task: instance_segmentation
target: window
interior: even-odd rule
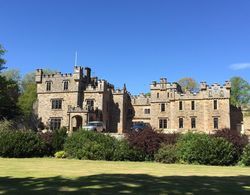
[[[192,101],[191,104],[191,110],[195,110],[195,101]]]
[[[52,82],[47,82],[46,85],[46,91],[51,91],[51,86]]]
[[[217,110],[218,108],[218,101],[216,100],[214,100],[214,110]]]
[[[64,81],[63,84],[63,88],[64,90],[68,90],[69,82],[70,81]]]
[[[55,130],[60,129],[61,125],[61,118],[50,118],[50,128],[51,130]]]
[[[164,129],[167,128],[167,119],[159,119],[159,127],[160,129]]]
[[[165,104],[161,104],[161,112],[165,112]]]
[[[183,122],[183,118],[179,118],[179,128],[183,128],[184,126]]]
[[[169,93],[168,91],[167,96],[169,99]]]
[[[160,93],[157,93],[157,97],[158,99],[160,95],[158,94]]]
[[[62,99],[52,99],[52,109],[62,109]]]
[[[150,109],[145,109],[144,112],[144,114],[150,114]]]
[[[191,118],[191,126],[192,130],[194,128],[196,128],[196,118]]]
[[[183,110],[183,102],[181,100],[179,103],[179,110]]]
[[[219,127],[219,119],[217,118],[215,118],[213,119],[214,123],[214,129],[218,129]]]
[[[86,101],[88,109],[89,110],[94,110],[94,100],[93,99],[90,99],[86,100]]]

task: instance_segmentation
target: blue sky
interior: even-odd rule
[[[8,51],[5,56],[8,68],[17,68],[24,74],[39,68],[48,68],[67,73],[73,70],[75,50],[78,50],[78,65],[88,66],[92,68],[94,75],[105,79],[119,87],[126,83],[128,90],[135,94],[149,91],[149,85],[153,80],[157,80],[161,77],[165,77],[171,82],[176,81],[183,77],[194,77],[198,82],[206,81],[210,84],[216,82],[222,83],[234,76],[240,76],[250,82],[250,0],[244,0],[112,0],[29,0],[0,0],[0,16],[1,20],[0,31],[0,42]]]

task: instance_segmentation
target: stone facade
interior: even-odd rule
[[[134,122],[141,121],[145,123],[149,123],[155,130],[163,130],[166,132],[184,132],[188,130],[197,131],[203,131],[207,133],[211,133],[217,129],[226,128],[230,128],[230,89],[231,87],[230,82],[226,82],[223,86],[216,84],[209,86],[204,82],[201,83],[199,92],[195,93],[188,92],[183,92],[178,83],[169,83],[164,77],[158,82],[154,82],[150,85],[151,95],[150,97],[142,94],[132,97],[132,102],[135,112]]]
[[[125,84],[122,90],[115,90],[113,85],[96,77],[91,77],[91,69],[75,65],[73,74],[63,74],[59,73],[48,75],[44,74],[42,69],[38,69],[36,73],[37,93],[38,99],[36,103],[37,107],[37,114],[40,121],[47,127],[53,129],[65,126],[71,132],[85,125],[91,121],[102,121],[106,130],[115,133],[123,133],[130,129],[133,122],[142,122],[146,123],[154,129],[166,132],[185,132],[189,130],[194,131],[202,131],[208,133],[212,133],[218,129],[227,128],[232,128],[250,135],[250,119],[249,108],[242,110],[230,106],[230,92],[231,84],[227,80],[224,85],[215,84],[208,86],[205,82],[201,82],[198,93],[183,92],[178,83],[170,83],[164,78],[160,79],[160,82],[153,82],[150,86],[150,95],[141,94],[137,96],[132,96],[127,92]]]
[[[36,72],[37,94],[38,98],[37,103],[37,109],[38,117],[44,125],[51,129],[62,127],[67,127],[71,132],[85,125],[90,121],[103,121],[105,129],[111,132],[123,133],[131,125],[133,114],[131,111],[132,107],[129,93],[127,91],[125,85],[122,90],[115,90],[113,85],[109,84],[107,81],[98,79],[97,77],[91,77],[91,69],[78,66],[74,66],[74,74],[61,74],[60,72],[50,75],[45,75],[42,69],[38,69]]]

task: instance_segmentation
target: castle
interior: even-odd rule
[[[62,127],[67,127],[70,133],[85,125],[90,121],[102,121],[107,132],[123,133],[131,129],[132,122],[142,122],[146,123],[156,130],[162,130],[166,132],[184,132],[188,130],[200,131],[211,133],[217,129],[235,127],[242,121],[232,119],[232,115],[230,105],[230,92],[231,84],[227,80],[224,85],[215,84],[208,86],[205,81],[200,84],[200,90],[196,93],[192,93],[188,91],[184,92],[178,83],[170,83],[164,78],[160,79],[160,82],[153,82],[150,86],[151,91],[150,96],[142,94],[138,96],[131,96],[124,85],[123,89],[115,89],[113,85],[104,80],[99,79],[91,76],[91,69],[75,65],[73,74],[61,74],[60,72],[49,75],[44,74],[42,69],[37,69],[35,78],[37,85],[37,109],[38,117],[44,125],[53,130]],[[245,128],[250,130],[248,126]]]

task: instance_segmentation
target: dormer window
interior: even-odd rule
[[[68,90],[69,82],[70,81],[64,81],[63,84],[63,88],[65,91]]]
[[[51,88],[52,82],[50,81],[46,83],[46,91],[51,91]]]

